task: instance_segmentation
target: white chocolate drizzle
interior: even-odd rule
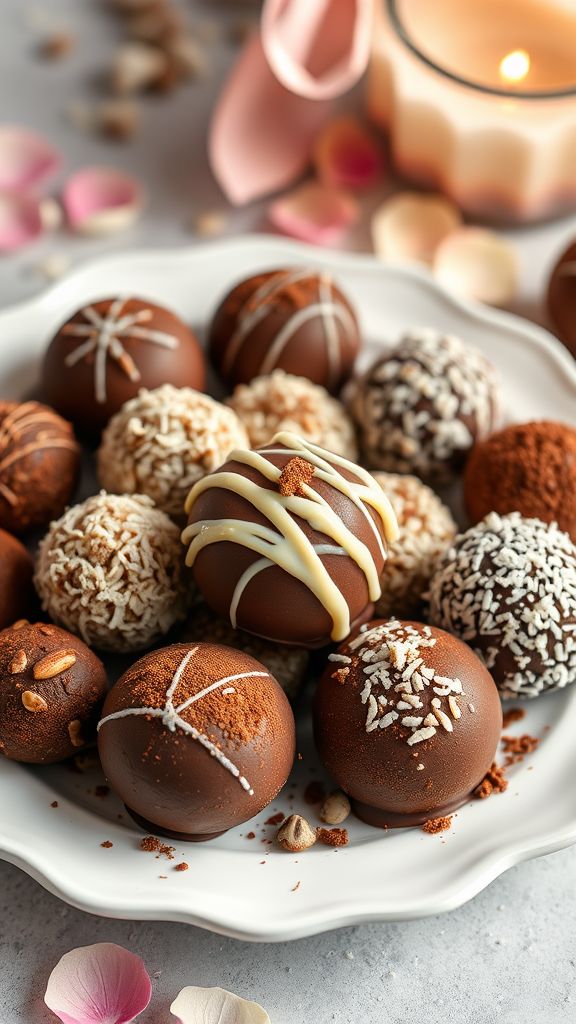
[[[33,402],[27,402],[18,405],[8,413],[0,424],[0,476],[14,464],[39,451],[50,449],[61,449],[74,452],[78,450],[78,445],[73,436],[68,437],[60,435],[54,436],[54,431],[60,431],[60,427],[53,412]],[[11,507],[17,505],[17,497],[10,487],[0,479],[0,494]],[[23,435],[29,431],[33,433],[30,440],[22,442]]]
[[[349,529],[324,497],[309,484],[303,484],[301,494],[283,495],[276,489],[267,488],[237,472],[218,471],[203,478],[192,488],[185,505],[189,514],[200,495],[211,489],[228,490],[240,496],[269,521],[270,526],[239,519],[202,520],[189,525],[182,534],[183,543],[189,546],[186,562],[191,567],[199,552],[208,545],[220,542],[237,543],[261,556],[239,579],[232,600],[230,614],[232,625],[236,624],[238,608],[244,591],[256,574],[273,564],[300,580],[317,598],[333,620],[332,639],[341,640],[350,632],[350,608],[322,560],[322,554],[350,557],[363,572],[366,579],[370,600],[377,600],[380,594],[378,571],[369,547]],[[260,451],[234,451],[229,460],[254,468],[267,481],[278,484],[283,471],[268,459],[274,454],[305,459],[314,469],[314,479],[324,482],[347,497],[363,515],[383,558],[387,556],[384,541],[369,509],[374,509],[382,524],[382,531],[388,544],[397,538],[397,524],[393,510],[383,491],[368,472],[350,462],[288,432],[282,432],[274,437],[271,448]],[[333,544],[315,545],[300,528],[297,519],[307,522],[313,530],[330,538]],[[346,470],[354,479],[347,479],[340,469]]]
[[[255,794],[249,782],[240,772],[237,766],[205,735],[181,717],[185,710],[214,690],[225,687],[221,692],[226,695],[235,694],[235,688],[226,685],[243,678],[269,677],[269,673],[256,671],[239,673],[225,677],[216,681],[188,698],[178,706],[174,705],[174,696],[189,663],[198,650],[197,645],[187,652],[179,664],[166,691],[164,708],[143,707],[127,708],[104,717],[98,724],[98,732],[107,722],[133,717],[147,717],[158,718],[169,731],[174,732],[178,728],[200,744],[227,770],[236,778],[244,790],[251,796]]]

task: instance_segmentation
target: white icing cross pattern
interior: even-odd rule
[[[98,732],[107,722],[132,717],[147,717],[158,718],[169,731],[175,732],[177,728],[199,743],[227,770],[237,779],[244,790],[251,796],[255,794],[249,781],[241,774],[239,769],[208,737],[182,718],[182,713],[189,707],[213,691],[223,687],[222,694],[231,695],[236,691],[230,684],[240,679],[260,677],[268,678],[270,673],[254,671],[234,674],[218,680],[188,698],[176,707],[173,699],[178,686],[182,680],[187,667],[198,650],[198,646],[194,646],[181,660],[166,691],[164,708],[138,707],[124,709],[106,716],[98,723]]]
[[[86,322],[66,324],[62,329],[62,334],[88,339],[78,345],[65,359],[65,366],[71,368],[94,352],[94,382],[95,398],[98,403],[105,403],[107,399],[107,358],[113,359],[129,379],[135,383],[141,380],[141,374],[133,358],[127,352],[122,342],[122,338],[136,339],[173,350],[179,347],[179,339],[171,334],[142,325],[148,323],[153,317],[152,309],[147,308],[121,316],[122,310],[127,302],[127,298],[118,298],[111,303],[107,313],[101,316],[90,304],[80,311]]]

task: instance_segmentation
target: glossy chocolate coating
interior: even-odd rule
[[[29,615],[34,604],[35,596],[32,580],[33,570],[33,561],[28,552],[20,542],[4,530],[0,529],[0,629],[3,629],[14,622]]]
[[[194,841],[207,840],[253,817],[273,800],[288,778],[295,753],[295,724],[290,705],[278,683],[258,661],[243,653],[215,644],[178,644],[150,653],[133,665],[111,690],[105,704],[99,734],[99,750],[105,774],[137,822],[159,834]],[[124,709],[141,706],[165,708],[167,690],[182,660],[193,651],[174,694],[175,707],[219,680],[242,672],[252,675],[225,684],[235,692],[225,693],[220,686],[182,711],[182,718],[209,739],[250,785],[252,793],[202,743],[176,725],[173,732],[160,717],[133,716],[105,721],[106,717]]]
[[[345,643],[338,652],[351,657],[349,672],[339,677],[344,664],[331,661],[323,674],[316,693],[314,713],[315,740],[323,763],[339,785],[352,799],[355,813],[368,823],[382,827],[396,827],[416,825],[451,812],[467,801],[490,767],[496,751],[502,724],[502,712],[497,690],[491,676],[478,657],[462,642],[441,630],[430,627],[436,645],[425,650],[424,660],[438,675],[461,680],[464,693],[458,700],[462,717],[452,721],[452,733],[439,726],[432,738],[413,745],[408,745],[409,730],[399,724],[401,717],[390,727],[366,731],[367,707],[360,698],[366,682],[365,665],[359,658],[360,648],[352,652]],[[402,715],[425,716],[434,709],[430,702],[436,695],[430,686],[418,694],[423,706],[420,710],[403,710]],[[419,623],[403,623],[420,631],[424,628]],[[393,678],[394,685],[403,677],[399,671]]]
[[[221,303],[214,317],[209,334],[209,353],[217,371],[230,386],[251,382],[254,378],[279,368],[290,374],[303,376],[335,393],[350,376],[361,344],[360,331],[354,310],[346,296],[335,286],[329,276],[304,271],[276,270],[253,276],[237,284]],[[240,327],[255,311],[263,314],[255,318],[234,358],[230,358],[230,347]],[[271,352],[273,344],[285,330],[289,330],[289,337],[275,358]],[[314,308],[318,311],[298,324],[298,315]],[[268,293],[263,299],[258,298],[268,287]]]
[[[76,425],[81,432],[90,435],[97,434],[126,401],[135,397],[141,388],[153,389],[167,383],[180,387],[191,387],[202,392],[205,381],[204,357],[198,341],[188,326],[172,312],[151,302],[136,298],[129,298],[116,307],[115,321],[118,326],[114,336],[116,340],[107,350],[104,374],[99,386],[94,350],[77,359],[81,346],[87,345],[91,339],[104,337],[102,330],[96,326],[92,335],[87,334],[95,316],[106,321],[114,312],[115,299],[104,299],[81,309],[57,331],[45,355],[42,379],[43,392],[48,402]],[[133,328],[121,326],[124,317],[140,317]],[[155,331],[171,339],[168,345],[159,342]],[[66,365],[70,358],[77,360],[71,365]]]
[[[102,662],[81,640],[59,627],[42,623],[17,623],[0,633],[0,752],[7,758],[28,763],[47,764],[63,760],[79,752],[94,736],[100,709],[107,687],[107,676]],[[73,652],[76,661],[63,671],[56,671],[58,657]],[[40,662],[44,662],[43,678],[38,677]],[[52,656],[53,668],[44,661]],[[35,699],[37,710],[32,710]]]
[[[547,301],[549,314],[555,331],[571,353],[576,357],[576,242],[573,242],[562,255],[553,269],[549,283]]]

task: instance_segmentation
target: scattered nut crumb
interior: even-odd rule
[[[265,821],[264,825],[270,825],[274,826],[282,823],[285,819],[285,815],[281,812],[280,812],[273,815]]]
[[[523,719],[526,714],[525,708],[513,707],[506,710],[503,714],[503,729],[507,728],[512,724]]]
[[[51,808],[58,808],[59,804],[57,800],[55,800],[50,804]]]
[[[251,840],[255,838],[256,838],[256,833],[252,831],[248,833],[247,832],[246,839]]]
[[[113,847],[113,843],[111,841],[107,840],[108,841],[104,841],[100,844],[102,848],[104,848],[108,849]]]
[[[450,829],[452,822],[452,816],[445,816],[427,820],[422,826],[422,831],[432,835],[434,835]]]
[[[166,844],[154,836],[149,836],[142,839],[140,843],[140,849],[144,852],[148,852],[155,853],[157,859],[163,856],[170,860],[174,859],[175,847]]]
[[[475,790],[473,795],[478,799],[485,799],[489,797],[494,793],[504,793],[508,787],[508,782],[505,777],[504,769],[494,762],[483,780]]]
[[[339,828],[330,828],[332,829],[317,828],[316,833],[317,841],[325,845],[335,847],[339,847],[347,845],[349,841],[348,829]]]
[[[189,864],[186,862],[180,862],[179,864],[175,865],[174,871],[175,870],[179,872],[187,871],[189,868]]]

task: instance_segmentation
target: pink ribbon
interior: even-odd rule
[[[214,174],[230,202],[241,204],[284,187],[300,175],[308,163],[313,142],[329,116],[333,100],[351,88],[361,77],[367,67],[370,49],[374,0],[266,0],[262,13],[260,33],[247,44],[227,82],[214,115],[209,140],[209,155]]]

